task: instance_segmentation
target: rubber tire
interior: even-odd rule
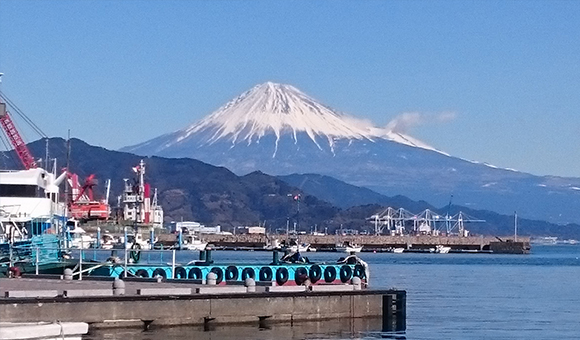
[[[352,278],[353,271],[351,267],[347,265],[343,265],[340,270],[340,278],[341,282],[346,283]]]
[[[201,269],[196,267],[190,269],[188,275],[188,279],[201,280],[203,279],[203,274]]]
[[[241,280],[244,281],[245,281],[246,278],[250,278],[255,279],[255,272],[253,268],[251,268],[247,267],[242,270],[241,276]]]
[[[300,267],[295,270],[295,283],[300,286],[301,285],[308,279],[308,272],[305,267]]]
[[[215,273],[217,276],[216,280],[216,284],[220,284],[223,280],[224,276],[223,270],[221,268],[217,267],[214,267],[209,271]]]
[[[337,272],[335,267],[333,266],[329,266],[325,268],[324,273],[324,279],[326,283],[331,283],[335,281],[336,279]]]
[[[174,273],[174,278],[177,279],[187,279],[187,271],[182,267],[176,267]]]
[[[310,267],[309,274],[310,281],[313,283],[315,283],[321,279],[322,275],[322,270],[320,266],[318,265],[314,265]]]
[[[158,276],[160,276],[164,278],[164,279],[167,278],[167,274],[165,270],[166,269],[158,268],[153,271],[152,276],[154,278]]]
[[[276,281],[277,285],[281,286],[285,284],[288,281],[289,277],[289,273],[287,268],[283,267],[280,268],[276,270]]]
[[[225,278],[227,281],[232,280],[238,280],[239,275],[239,271],[237,267],[235,266],[228,266],[225,271]]]
[[[271,282],[273,278],[273,272],[271,268],[269,267],[262,267],[259,272],[259,281],[267,282]]]
[[[358,277],[362,279],[365,279],[366,277],[366,272],[364,266],[360,264],[356,264],[354,268],[353,277]]]
[[[149,274],[147,270],[143,269],[140,269],[136,271],[134,275],[135,275],[135,277],[149,278]]]

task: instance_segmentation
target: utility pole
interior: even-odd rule
[[[514,215],[514,242],[517,242],[517,213],[515,210]]]

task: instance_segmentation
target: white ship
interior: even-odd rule
[[[0,241],[11,242],[27,239],[31,236],[46,233],[57,233],[61,231],[66,217],[66,209],[64,204],[59,201],[59,186],[65,179],[66,173],[56,176],[56,163],[52,173],[40,168],[23,140],[14,123],[4,101],[0,101],[0,126],[20,160],[22,165],[27,170],[0,170]],[[9,102],[1,92],[0,97]]]
[[[195,235],[185,235],[187,236],[183,237],[183,242],[181,246],[181,249],[183,249],[195,251],[204,251],[208,243],[201,240]]]
[[[363,246],[362,246],[345,241],[343,244],[337,244],[335,247],[336,251],[339,252],[353,253],[357,253],[362,251]]]
[[[41,168],[32,168],[27,170],[9,171],[4,170],[0,171],[0,233],[6,241],[13,241],[26,238],[26,234],[35,235],[45,233],[59,233],[62,229],[66,214],[65,204],[59,201],[59,185],[65,180],[66,172],[58,176]]]

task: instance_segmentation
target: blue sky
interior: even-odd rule
[[[580,1],[166,1],[40,1],[0,0],[0,71],[5,74],[0,88],[48,135],[65,137],[69,128],[72,135],[93,144],[115,149],[182,128],[206,115],[245,90],[265,81],[289,83],[336,109],[383,126],[403,113],[416,112],[425,117],[424,123],[409,127],[408,134],[455,156],[542,175],[543,174],[580,177]],[[432,118],[451,111],[456,118],[442,122]],[[39,138],[20,124],[28,141]]]

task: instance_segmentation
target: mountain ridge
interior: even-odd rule
[[[186,158],[172,159],[148,156],[145,160],[147,168],[146,179],[152,187],[159,189],[159,200],[166,213],[167,222],[181,219],[194,220],[211,225],[220,224],[226,229],[241,225],[266,224],[269,230],[284,229],[286,224],[299,220],[300,229],[308,231],[311,226],[327,227],[330,233],[341,226],[369,231],[373,228],[365,218],[382,211],[387,203],[394,208],[403,207],[416,213],[426,208],[445,213],[448,205],[438,209],[425,202],[414,202],[405,197],[392,197],[382,204],[375,204],[371,201],[357,202],[365,204],[341,208],[328,202],[323,195],[313,195],[309,186],[295,185],[258,171],[240,177],[224,167],[218,167],[196,160]],[[71,139],[70,169],[82,178],[94,173],[101,182],[111,178],[111,198],[119,195],[123,188],[123,179],[133,175],[131,168],[137,164],[143,157],[90,145],[78,139]],[[453,204],[449,212],[454,214],[460,210],[488,221],[467,228],[473,232],[496,236],[510,235],[513,230],[513,216],[471,209]],[[546,222],[520,218],[521,235],[556,236],[567,238],[580,238],[580,226],[572,224],[566,225],[557,225]],[[49,142],[49,156],[58,160],[58,164],[66,164],[66,141],[60,138],[52,138]],[[369,192],[367,188],[356,188],[330,177],[327,186],[337,187],[346,195],[357,196],[356,191]],[[13,151],[0,156],[0,167],[14,169],[21,165]],[[46,145],[43,139],[29,144],[32,154],[44,154]],[[300,212],[297,216],[297,203],[291,197],[301,193]],[[104,187],[97,187],[96,192],[104,193]],[[313,175],[320,181],[320,175]],[[334,195],[331,191],[325,195]]]
[[[452,194],[457,204],[475,209],[489,210],[507,214],[517,211],[523,217],[559,223],[580,222],[577,208],[580,204],[580,178],[565,178],[550,176],[536,176],[511,169],[498,168],[488,164],[454,157],[430,147],[418,147],[410,136],[405,136],[407,142],[401,143],[395,140],[396,134],[392,134],[390,139],[381,137],[385,130],[364,124],[360,127],[347,124],[352,129],[361,128],[344,134],[345,138],[340,138],[330,130],[322,130],[333,125],[324,120],[302,130],[297,128],[293,130],[275,129],[269,130],[267,121],[261,125],[253,118],[244,121],[244,117],[263,117],[273,113],[268,111],[272,107],[281,112],[292,111],[291,115],[295,116],[307,112],[309,117],[317,116],[308,109],[293,110],[297,106],[314,107],[326,117],[342,117],[326,105],[316,103],[310,96],[304,105],[293,104],[281,105],[284,101],[277,98],[274,90],[266,90],[277,84],[259,85],[228,103],[201,121],[175,133],[162,135],[143,143],[121,149],[143,155],[155,155],[165,157],[189,157],[220,166],[224,166],[240,176],[258,170],[274,175],[288,175],[296,173],[312,173],[330,176],[354,185],[368,188],[386,196],[402,195],[415,200],[423,200],[435,206],[445,206]],[[231,118],[231,125],[220,125],[213,118],[213,114]],[[215,129],[201,129],[211,125],[210,121],[217,124]],[[346,138],[349,136],[365,136],[361,138]],[[285,126],[281,120],[277,127]],[[310,122],[307,118],[300,124]],[[181,138],[178,143],[173,143],[177,138]],[[353,118],[352,122],[361,122]],[[297,93],[294,98],[301,98]]]

